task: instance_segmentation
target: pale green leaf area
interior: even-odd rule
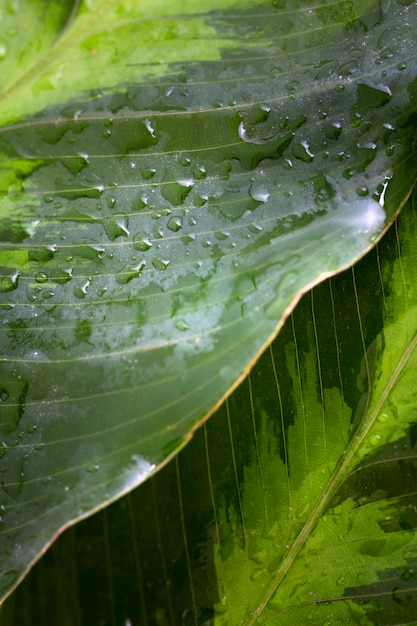
[[[415,34],[416,5],[402,2],[273,3],[125,2],[46,2],[5,1],[0,17],[5,26],[4,81],[0,89],[0,348],[0,510],[0,591],[6,596],[61,530],[134,488],[183,447],[195,429],[243,378],[260,353],[277,332],[297,300],[306,289],[355,262],[378,240],[410,195],[416,176],[417,41]],[[303,439],[306,452],[290,475],[300,506],[293,527],[312,529],[322,513],[313,503],[328,479],[335,491],[344,474],[372,444],[359,412],[359,442],[336,472],[342,440],[325,450],[327,473],[319,484],[323,448],[309,448],[320,427],[305,428],[309,416],[297,408],[286,455]],[[346,425],[352,418],[341,397],[330,389],[322,400],[340,404],[340,435],[347,442]],[[277,570],[277,580],[301,546],[290,537],[288,557]],[[286,356],[288,376],[303,378],[299,363]],[[259,606],[255,586],[246,595],[250,606]],[[31,46],[21,43],[29,22]],[[332,436],[322,419],[323,443]],[[381,445],[393,435],[380,429]],[[233,549],[230,567],[242,557]],[[274,603],[265,590],[259,602]],[[303,386],[296,401],[303,407]]]
[[[1,625],[112,624],[157,626],[320,625],[396,626],[417,623],[417,413],[415,380],[417,372],[417,307],[416,202],[410,203],[378,246],[353,268],[323,283],[304,296],[278,336],[242,384],[180,454],[158,474],[122,500],[64,534],[4,606]]]

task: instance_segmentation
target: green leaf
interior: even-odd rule
[[[375,250],[352,269],[322,284],[304,296],[280,334],[244,382],[180,455],[145,485],[59,540],[4,608],[2,625],[40,623],[45,625],[61,623],[64,613],[72,624],[219,625],[267,623],[284,625],[341,623],[385,626],[417,622],[416,570],[417,550],[416,475],[417,459],[416,348],[417,327],[417,223],[414,200]],[[52,593],[56,606],[41,600]]]
[[[415,130],[417,41],[412,27],[417,11],[412,3],[343,2],[319,6],[294,2],[286,8],[270,2],[183,2],[134,3],[91,0],[80,4],[49,1],[40,18],[30,20],[33,45],[23,54],[26,21],[45,3],[8,3],[0,18],[5,20],[5,80],[0,97],[0,285],[2,359],[0,365],[1,498],[2,516],[0,590],[6,595],[64,526],[85,516],[135,487],[183,446],[195,428],[241,379],[305,289],[355,261],[379,238],[407,198],[416,178]]]

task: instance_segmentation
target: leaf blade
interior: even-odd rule
[[[3,506],[8,508],[3,538],[37,536],[33,554],[13,554],[3,589],[9,589],[63,525],[82,517],[132,488],[185,444],[198,424],[244,375],[304,289],[349,264],[371,246],[409,194],[415,179],[414,118],[416,86],[412,80],[416,54],[411,24],[414,7],[397,8],[389,17],[393,32],[404,25],[411,60],[408,69],[397,71],[387,58],[374,70],[372,54],[361,54],[337,82],[323,55],[334,54],[341,32],[353,42],[363,39],[362,24],[370,23],[366,44],[371,51],[385,31],[387,17],[357,3],[353,13],[314,9],[312,18],[303,4],[284,14],[261,2],[255,10],[217,12],[195,16],[196,4],[189,3],[190,16],[178,16],[170,3],[161,4],[167,20],[137,10],[135,22],[117,17],[114,39],[108,30],[124,3],[95,3],[90,13],[86,4],[50,53],[49,62],[13,94],[20,106],[12,108],[8,97],[2,101],[1,161],[2,201],[2,341],[8,361],[1,363],[4,386],[1,408],[4,443]],[[145,67],[127,62],[134,28],[145,25],[150,39]],[[94,80],[107,65],[113,81],[99,94]],[[154,39],[164,43],[162,73],[153,66]],[[183,59],[183,28],[188,42],[184,82],[178,62]],[[273,63],[285,52],[287,67],[281,74]],[[399,61],[405,58],[404,45],[392,38]],[[110,65],[116,41],[120,42],[120,62]],[[216,49],[206,50],[205,41],[216,32]],[[18,502],[25,506],[27,525],[20,523]],[[75,56],[64,65],[65,45]],[[350,158],[341,156],[339,134]],[[73,75],[63,71],[70,62],[76,65]],[[378,83],[381,71],[392,89]],[[386,126],[393,115],[398,122],[396,129]],[[325,118],[324,104],[332,111],[332,120]],[[312,53],[306,70],[302,56]],[[265,56],[270,70],[265,80]],[[308,71],[309,85],[301,83]],[[140,60],[141,45],[134,50]]]

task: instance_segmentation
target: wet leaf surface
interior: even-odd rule
[[[3,61],[8,72],[0,96],[0,277],[1,333],[0,394],[2,545],[1,589],[7,594],[54,536],[65,526],[131,490],[182,447],[194,429],[234,387],[279,328],[293,304],[308,287],[354,262],[376,241],[408,197],[415,180],[416,53],[413,4],[340,3],[318,6],[294,3],[286,7],[264,2],[216,7],[190,2],[180,13],[173,2],[129,9],[125,2],[92,2],[77,4],[48,3],[44,28],[34,20],[34,51],[22,56],[13,41],[23,37],[26,1],[13,13],[12,3],[3,16],[9,41]]]
[[[415,475],[417,457],[415,376],[416,372],[416,197],[375,250],[353,268],[323,283],[304,296],[278,336],[242,384],[175,460],[130,495],[63,535],[5,605],[1,625],[40,623],[53,626],[65,616],[74,624],[208,625],[245,624],[362,624],[384,626],[413,623],[417,620],[416,587],[417,528]]]

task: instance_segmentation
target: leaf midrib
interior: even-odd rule
[[[273,595],[287,574],[330,502],[340,485],[345,479],[350,465],[358,450],[368,434],[387,399],[400,377],[417,345],[417,333],[410,342],[396,366],[393,373],[370,414],[368,418],[363,421],[352,435],[345,454],[340,460],[323,491],[321,499],[316,504],[309,516],[304,526],[295,540],[278,569],[272,582],[245,623],[245,626],[253,626],[262,613]]]

